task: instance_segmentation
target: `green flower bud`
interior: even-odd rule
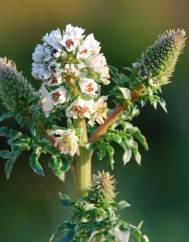
[[[115,190],[115,180],[108,172],[104,172],[104,170],[101,174],[100,171],[98,175],[93,175],[91,186],[88,193],[90,199],[94,200],[95,202],[100,203],[110,204],[113,202],[116,195]]]
[[[17,71],[15,63],[11,60],[9,60],[6,58],[0,58],[0,96],[2,100],[5,107],[10,111],[12,111],[19,115],[23,118],[29,117],[30,113],[31,115],[30,108],[31,106],[33,101],[36,97],[36,93],[30,83],[26,80],[22,74]]]
[[[178,29],[176,30],[172,30],[168,31],[161,35],[159,37],[152,46],[148,47],[145,52],[143,52],[141,56],[137,62],[132,65],[136,69],[137,69],[138,76],[144,80],[153,80],[161,85],[165,85],[169,83],[169,79],[174,71],[175,65],[179,56],[182,52],[185,44],[185,31],[182,29]]]

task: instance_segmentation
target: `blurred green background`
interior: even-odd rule
[[[109,63],[119,67],[130,65],[148,45],[152,43],[158,34],[170,28],[183,27],[189,34],[189,2],[185,0],[137,0],[102,0],[89,1],[85,0],[76,1],[72,0],[67,1],[61,0],[48,1],[0,0],[0,56],[8,56],[16,61],[19,70],[23,70],[24,74],[32,81],[35,86],[39,87],[40,83],[31,77],[31,55],[35,46],[46,32],[58,27],[63,29],[68,23],[86,28],[88,33],[93,32],[97,40],[101,41],[102,49]],[[139,126],[147,138],[150,145],[149,153],[143,152],[143,164],[140,168],[134,161],[123,167],[121,157],[117,157],[114,171],[118,183],[119,199],[126,199],[133,206],[123,212],[122,216],[135,225],[144,219],[143,231],[148,234],[152,242],[189,242],[189,127],[189,82],[188,77],[189,57],[189,44],[178,63],[173,79],[173,83],[164,91],[164,96],[167,101],[168,115],[161,110],[155,111],[149,106],[144,108],[139,118],[135,119],[135,123]],[[68,174],[68,185],[63,184],[46,169],[47,176],[39,177],[32,172],[27,161],[27,154],[21,156],[16,165],[10,180],[6,180],[3,171],[4,161],[0,162],[0,189],[1,193],[0,204],[0,242],[47,242],[58,223],[68,216],[68,212],[62,209],[58,202],[57,195],[60,190],[73,194],[71,179],[71,174]],[[93,165],[94,170],[105,168],[109,169],[106,163],[95,161]],[[8,125],[14,127],[14,121],[9,121]],[[1,146],[5,145],[5,141],[1,140]]]

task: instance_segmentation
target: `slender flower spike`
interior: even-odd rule
[[[152,46],[148,47],[146,51],[142,53],[141,58],[137,62],[132,65],[138,72],[139,77],[145,80],[149,80],[149,84],[154,87],[154,86],[158,86],[165,85],[169,83],[169,79],[174,71],[175,65],[177,61],[179,56],[182,52],[185,44],[185,31],[182,29],[178,29],[176,30],[172,30],[168,31],[161,35],[159,37]]]
[[[94,199],[96,202],[110,204],[114,199],[116,195],[115,190],[115,179],[107,172],[102,171],[102,172],[97,175],[93,175],[93,177],[90,189],[89,190],[89,198]]]
[[[29,111],[33,101],[37,96],[36,93],[33,88],[30,84],[24,77],[22,74],[17,71],[16,66],[14,62],[5,58],[0,58],[0,96],[3,102],[3,103],[7,109],[21,115],[25,117],[30,115],[30,111]]]

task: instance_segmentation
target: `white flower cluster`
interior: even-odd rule
[[[78,88],[80,96],[84,95],[93,100],[97,98],[100,86],[100,84],[109,84],[109,70],[104,55],[100,51],[100,43],[94,39],[94,34],[84,35],[84,29],[78,27],[74,27],[70,24],[66,26],[65,32],[58,29],[46,34],[43,38],[43,43],[36,46],[33,54],[32,75],[36,78],[42,80],[43,82],[40,92],[41,96],[41,105],[42,109],[48,118],[50,112],[53,111],[56,106],[60,104],[69,102],[67,95],[73,86],[74,84]]]
[[[100,84],[109,85],[109,70],[104,55],[100,51],[100,43],[94,38],[93,34],[85,35],[83,28],[75,27],[69,24],[63,32],[58,29],[46,34],[42,39],[42,44],[37,45],[32,56],[33,60],[32,69],[32,75],[36,78],[41,80],[42,84],[39,92],[40,96],[40,106],[46,117],[49,117],[50,114],[58,109],[64,109],[67,117],[75,119],[82,118],[86,118],[91,125],[95,123],[102,124],[107,116],[107,97],[103,96],[100,97]],[[65,150],[61,151],[66,154]],[[70,152],[71,156],[74,153]]]

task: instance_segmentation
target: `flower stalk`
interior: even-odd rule
[[[84,146],[88,143],[87,131],[86,126],[86,122],[84,118],[80,119],[78,119],[74,121],[74,125],[76,129],[80,129],[80,146],[79,153],[80,154],[76,155],[74,166],[74,168],[75,174],[77,187],[76,190],[77,194],[77,198],[85,194],[91,183],[91,156],[92,156],[91,152],[87,150]]]

